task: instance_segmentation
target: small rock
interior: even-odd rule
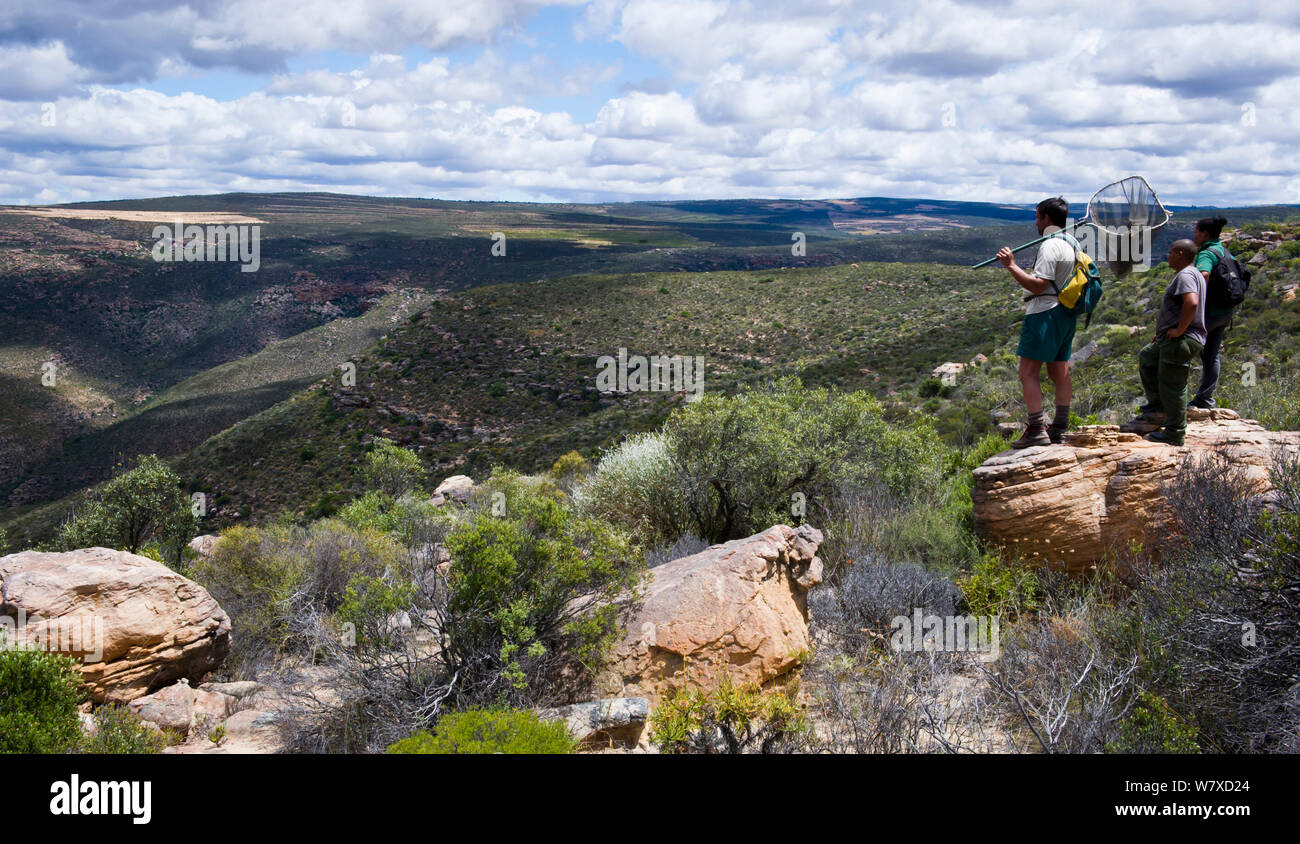
[[[221,538],[217,535],[210,534],[197,536],[188,543],[189,548],[193,550],[201,558],[206,558],[211,556],[213,550]]]
[[[560,707],[535,710],[540,719],[548,721],[562,720],[566,722],[571,736],[581,744],[618,744],[626,747],[639,745],[650,710],[649,700],[644,697],[628,697],[604,699]]]
[[[435,490],[432,497],[432,503],[436,506],[441,506],[450,500],[460,503],[468,501],[473,485],[473,481],[470,477],[463,475],[454,475],[444,480]]]

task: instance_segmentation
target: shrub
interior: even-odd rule
[[[233,627],[240,632],[234,639],[228,662],[231,666],[251,665],[277,653],[284,647],[289,636],[290,603],[302,576],[299,561],[288,552],[291,530],[282,527],[264,529],[236,526],[224,531],[210,555],[194,565],[193,577],[209,591],[231,618]]]
[[[413,606],[415,598],[415,586],[410,582],[366,574],[353,575],[346,588],[344,596],[336,614],[337,622],[353,625],[358,637],[358,644],[371,647],[391,647],[397,631],[396,617]]]
[[[985,616],[993,616],[1006,620],[1013,620],[1025,613],[1037,609],[1040,586],[1037,574],[1031,569],[1016,562],[1006,562],[995,553],[985,553],[969,572],[960,577],[957,582],[964,596],[970,614]]]
[[[709,543],[691,534],[686,534],[671,543],[659,546],[650,550],[646,555],[647,567],[653,568],[678,559],[696,554],[709,548]]]
[[[541,721],[533,711],[497,710],[470,710],[447,714],[440,719],[433,733],[421,731],[390,746],[386,752],[394,754],[566,754],[574,752],[575,744],[564,721]]]
[[[1261,507],[1254,482],[1225,459],[1189,464],[1167,492],[1174,515],[1169,524],[1182,541],[1170,542],[1162,565],[1143,571],[1123,640],[1142,650],[1145,683],[1175,710],[1194,720],[1199,745],[1221,752],[1300,752],[1300,708],[1294,692],[1300,680],[1300,625],[1296,625],[1295,596],[1300,594],[1300,462],[1280,459],[1272,468],[1273,491],[1268,508]],[[1200,508],[1183,516],[1178,515],[1186,505]]]
[[[81,746],[81,752],[95,754],[156,754],[168,745],[168,739],[164,733],[145,724],[137,714],[122,706],[115,704],[109,704],[98,707],[94,712],[95,731],[85,738]]]
[[[573,513],[560,502],[558,490],[547,484],[532,483],[510,472],[492,477],[479,501],[504,501],[504,516],[480,509],[448,535],[446,543],[452,559],[443,600],[438,605],[440,628],[445,631],[442,655],[450,674],[459,677],[462,691],[475,703],[492,702],[502,695],[517,702],[533,700],[546,689],[563,663],[576,664],[586,675],[598,665],[618,632],[618,601],[638,588],[645,564],[621,536],[600,521]]]
[[[792,504],[802,501],[804,520],[824,523],[830,501],[839,484],[875,481],[906,501],[933,489],[940,476],[942,447],[933,429],[925,425],[893,426],[885,420],[881,404],[865,392],[839,393],[821,389],[804,389],[797,379],[783,379],[765,388],[731,397],[710,394],[673,412],[663,428],[679,474],[677,483],[689,523],[698,535],[714,543],[748,536],[771,525],[792,520]]]
[[[549,473],[556,482],[562,485],[571,483],[586,476],[591,470],[590,464],[577,450],[572,450],[563,455],[554,462]]]
[[[60,527],[53,544],[57,551],[99,546],[139,553],[149,542],[156,542],[166,562],[179,570],[183,564],[186,545],[198,531],[198,522],[191,509],[191,502],[181,490],[180,479],[156,454],[141,457],[137,466],[107,482]]]
[[[662,432],[632,435],[603,456],[595,470],[574,492],[574,508],[585,516],[602,519],[625,528],[635,539],[647,545],[673,542],[686,530],[686,517],[681,505],[683,496],[677,485],[680,473],[667,438]]]
[[[235,638],[229,662],[238,669],[254,672],[262,661],[293,649],[295,642],[303,644],[295,631],[295,621],[317,613],[333,614],[344,603],[346,589],[356,575],[405,577],[408,559],[404,549],[384,533],[371,529],[355,530],[339,520],[326,519],[304,528],[280,524],[263,529],[236,526],[224,532],[209,558],[196,564],[193,574],[229,614],[240,635]]]
[[[397,498],[420,488],[423,484],[425,473],[419,458],[414,452],[398,446],[384,438],[375,438],[372,450],[367,455],[362,470],[363,481],[367,489],[381,492],[392,498]]]
[[[910,617],[916,608],[928,615],[953,616],[962,596],[956,586],[947,578],[910,563],[889,563],[876,554],[867,554],[846,569],[835,581],[813,591],[809,596],[810,613],[817,628],[829,632],[844,649],[857,653],[880,648],[887,642],[893,619],[899,616]]]
[[[737,685],[725,674],[714,691],[694,688],[672,692],[657,705],[651,715],[650,738],[664,753],[760,753],[789,752],[804,749],[811,741],[811,728],[802,710],[795,701],[793,688],[764,690],[753,684]]]
[[[73,658],[41,651],[7,647],[0,632],[0,723],[0,753],[62,753],[74,750],[82,735],[77,707],[82,697],[79,691],[80,673]]]
[[[362,532],[369,530],[388,534],[394,540],[413,551],[422,552],[429,546],[441,543],[455,522],[455,516],[448,509],[434,505],[430,498],[420,495],[407,495],[394,499],[382,492],[370,491],[339,509],[336,518],[353,529]]]
[[[1107,751],[1113,753],[1138,753],[1187,754],[1199,752],[1196,727],[1179,718],[1162,698],[1149,692],[1143,692],[1139,696],[1133,709],[1119,724],[1119,738],[1107,743]]]

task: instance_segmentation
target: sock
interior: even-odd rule
[[[1042,411],[1028,414],[1029,426],[1032,428],[1043,428],[1045,424],[1046,414]]]
[[[1068,428],[1069,424],[1069,414],[1070,404],[1062,405],[1056,405],[1055,416],[1052,425],[1058,428]]]

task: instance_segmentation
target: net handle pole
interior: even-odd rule
[[[1023,244],[1012,249],[1013,254],[1029,247],[1040,243],[1055,235],[1055,232],[1048,235],[1044,235],[1036,239]],[[1062,228],[1061,231],[1072,231],[1076,229],[1080,226],[1090,222],[1089,216],[1086,216],[1068,226],[1068,228]],[[972,269],[978,269],[989,265],[998,259],[995,256],[972,266]]]

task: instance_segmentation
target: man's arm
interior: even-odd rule
[[[1196,315],[1199,303],[1198,293],[1193,292],[1182,294],[1182,305],[1179,324],[1165,334],[1167,339],[1175,339],[1181,337],[1187,331]]]
[[[1038,295],[1044,293],[1047,289],[1050,282],[1026,271],[1014,262],[1014,255],[1009,247],[1003,247],[997,254],[997,258],[1023,288],[1033,294]]]

